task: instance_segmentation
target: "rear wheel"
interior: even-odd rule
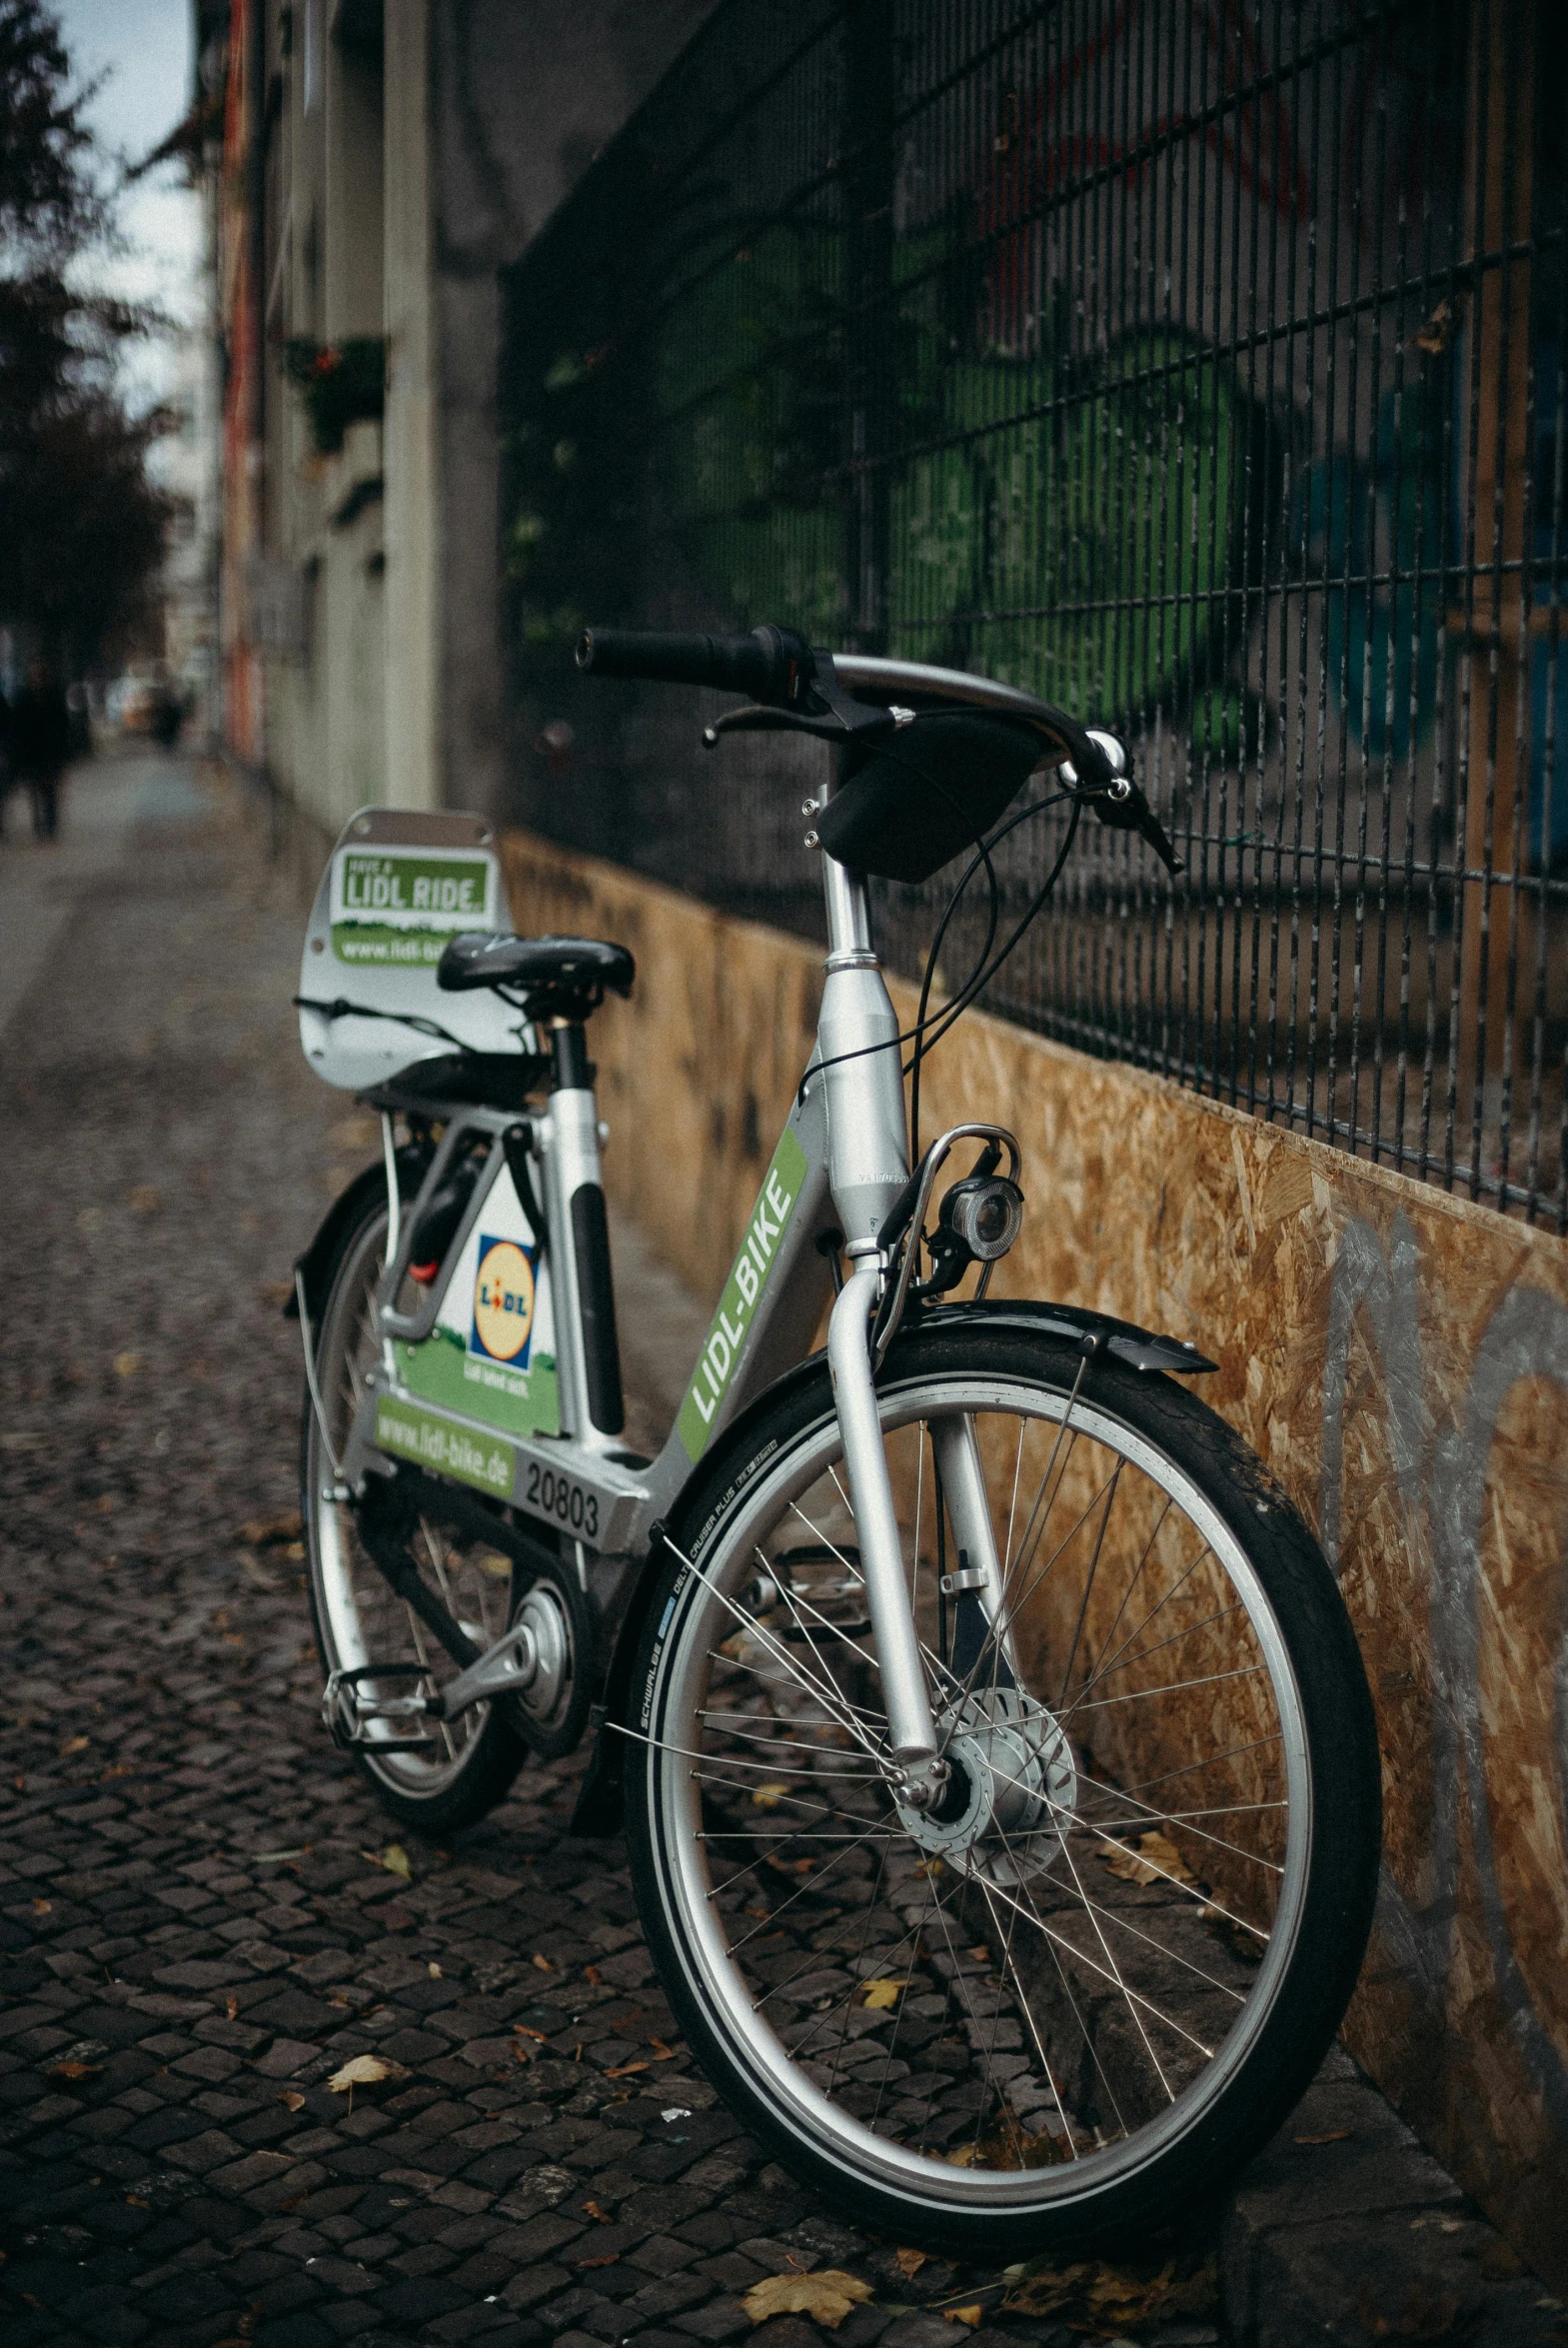
[[[377,1663],[405,1667],[368,1689],[390,1696],[434,1692],[460,1669],[410,1604],[395,1594],[364,1548],[352,1506],[334,1498],[331,1466],[308,1391],[302,1431],[302,1498],[313,1622],[325,1672]],[[409,1734],[407,1724],[369,1723],[371,1743],[355,1747],[355,1759],[386,1809],[405,1827],[427,1835],[446,1835],[481,1818],[503,1798],[526,1757],[527,1747],[498,1707],[477,1703],[451,1721],[431,1725],[428,1745],[412,1751],[385,1750]],[[340,1456],[380,1350],[374,1306],[385,1263],[386,1210],[378,1204],[349,1230],[340,1249],[317,1339],[317,1375],[334,1449]],[[476,1539],[436,1507],[420,1513],[409,1534],[406,1553],[430,1588],[479,1648],[488,1647],[509,1626],[516,1594],[513,1563],[502,1550]]]
[[[1010,2256],[1144,2227],[1213,2187],[1277,2125],[1320,2061],[1353,1985],[1369,1922],[1378,1848],[1378,1770],[1365,1679],[1338,1593],[1305,1526],[1224,1424],[1186,1391],[1020,1329],[915,1333],[889,1357],[878,1395],[933,1713],[951,1774],[940,1810],[919,1814],[896,1799],[836,1424],[825,1375],[799,1384],[721,1461],[675,1531],[697,1570],[673,1564],[654,1599],[635,1684],[646,1690],[628,1807],[640,1896],[667,1989],[718,2084],[789,2164],[891,2236]],[[1000,1608],[938,1586],[942,1571],[968,1578],[953,1532],[987,1513],[1004,1590]],[[951,1479],[973,1470],[964,1518]]]

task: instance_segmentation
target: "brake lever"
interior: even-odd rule
[[[773,705],[755,704],[728,711],[706,728],[703,737],[706,748],[716,748],[725,734],[786,730],[840,745],[850,738],[861,739],[895,731],[898,722],[890,710],[846,701],[839,707],[814,713]]]
[[[1126,770],[1126,751],[1115,737],[1091,729],[1089,738],[1100,752],[1110,773],[1103,784],[1083,784],[1070,760],[1062,760],[1058,772],[1070,791],[1109,828],[1137,832],[1152,848],[1173,877],[1186,869],[1143,793]]]
[[[1089,803],[1098,819],[1110,828],[1137,832],[1151,847],[1173,877],[1184,871],[1184,865],[1139,787],[1126,775],[1115,780],[1106,794],[1093,796]]]

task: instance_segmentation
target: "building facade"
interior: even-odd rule
[[[224,736],[229,750],[325,831],[365,803],[495,807],[504,783],[498,376],[500,278],[709,12],[713,0],[615,0],[615,4],[441,7],[420,0],[196,0],[200,81],[223,126],[213,185],[218,251],[214,326],[224,379],[221,609]]]

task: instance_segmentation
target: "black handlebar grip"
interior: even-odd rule
[[[593,675],[710,687],[747,694],[759,701],[784,704],[796,698],[811,675],[812,655],[803,640],[792,632],[765,625],[749,635],[716,635],[633,631],[592,628],[584,631],[576,650],[577,668]]]

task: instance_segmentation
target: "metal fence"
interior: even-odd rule
[[[509,282],[503,381],[516,809],[524,821],[748,913],[817,935],[816,868],[801,844],[797,763],[775,745],[703,757],[691,697],[580,684],[564,651],[582,619],[723,628],[775,619],[835,642],[985,671],[1117,727],[1188,868],[1171,886],[1140,844],[1086,825],[1050,910],[990,990],[991,1008],[1092,1053],[1135,1063],[1388,1165],[1567,1227],[1568,786],[1556,748],[1568,719],[1564,391],[1567,14],[1551,3],[1234,0],[729,0],[544,232]],[[881,891],[880,938],[893,966],[915,969],[947,896],[941,882]],[[1017,832],[998,858],[1005,895],[1022,904],[1060,841],[1049,813]],[[961,979],[980,909],[948,933],[943,976]]]

